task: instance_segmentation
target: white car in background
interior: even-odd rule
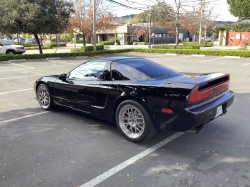
[[[22,54],[26,52],[25,48],[23,46],[19,45],[13,45],[9,42],[5,40],[0,40],[0,54],[13,54],[11,55],[18,54]]]

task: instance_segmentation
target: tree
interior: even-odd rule
[[[138,21],[136,17],[132,18],[130,18],[125,21],[126,25],[127,24],[130,22],[132,24],[139,22]]]
[[[27,33],[22,33],[22,37],[25,38],[32,38],[32,35],[31,35]]]
[[[93,7],[91,3],[93,1],[89,0],[74,0],[74,13],[72,13],[71,18],[71,26],[74,27],[79,30],[79,34],[81,34],[83,38],[83,45],[86,46],[86,43],[85,38],[87,34],[89,35],[93,35]],[[100,0],[96,2],[96,31],[101,31],[102,29],[104,30],[109,28],[114,27],[113,16],[110,12],[107,12],[106,3],[102,3],[102,1]]]
[[[232,24],[227,26],[227,30],[232,30],[238,32],[249,32],[250,30],[250,24],[249,20],[246,20],[242,18],[238,20],[236,20],[238,21]]]
[[[72,40],[73,36],[74,37],[73,33],[67,33],[67,38],[70,40]],[[66,34],[64,32],[60,37],[60,39],[65,40],[66,40]]]
[[[40,53],[42,54],[42,50],[40,42],[38,38],[38,34],[54,34],[59,33],[66,28],[69,22],[69,18],[72,11],[73,11],[72,7],[72,3],[62,0],[0,0],[0,11],[1,9],[0,16],[1,20],[0,25],[0,32],[5,33],[21,33],[21,32],[25,33],[34,34],[35,37],[39,46]]]
[[[250,0],[227,0],[227,2],[229,5],[229,10],[232,15],[239,18],[250,19]]]

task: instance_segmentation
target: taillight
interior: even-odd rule
[[[196,86],[191,95],[188,102],[191,103],[197,101],[198,101],[207,97],[211,96],[224,90],[228,88],[229,86],[229,76],[227,76],[227,80],[223,82],[218,84],[202,90],[199,90],[199,88],[203,85],[207,83],[210,83],[208,82],[204,83],[200,85]]]

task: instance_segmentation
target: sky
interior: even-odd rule
[[[209,2],[209,6],[214,8],[213,9],[214,14],[218,15],[216,19],[216,21],[237,21],[238,18],[231,15],[229,11],[228,12],[228,7],[227,0],[206,0],[206,2]],[[146,7],[157,3],[157,1],[155,0],[113,0],[115,1],[126,5],[132,7],[142,9],[146,9]],[[112,8],[110,10],[112,13],[118,17],[124,16],[132,14],[137,14],[141,12],[143,10],[137,10],[126,8],[112,4]],[[189,5],[184,7],[187,9],[185,10],[192,9],[191,5],[192,6],[197,6],[200,4],[201,0],[179,0],[182,1],[186,1],[185,5]],[[174,0],[166,0],[164,1],[168,3],[166,4],[174,5]]]

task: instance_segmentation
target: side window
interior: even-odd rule
[[[126,64],[122,64],[114,62],[113,62],[111,66],[112,78],[114,80],[136,80],[133,75],[133,68],[129,66],[124,65]]]
[[[80,79],[102,79],[103,77],[103,73],[105,69],[106,62],[104,61],[89,61],[91,62],[87,62],[79,66],[70,72],[69,77],[67,78]]]

